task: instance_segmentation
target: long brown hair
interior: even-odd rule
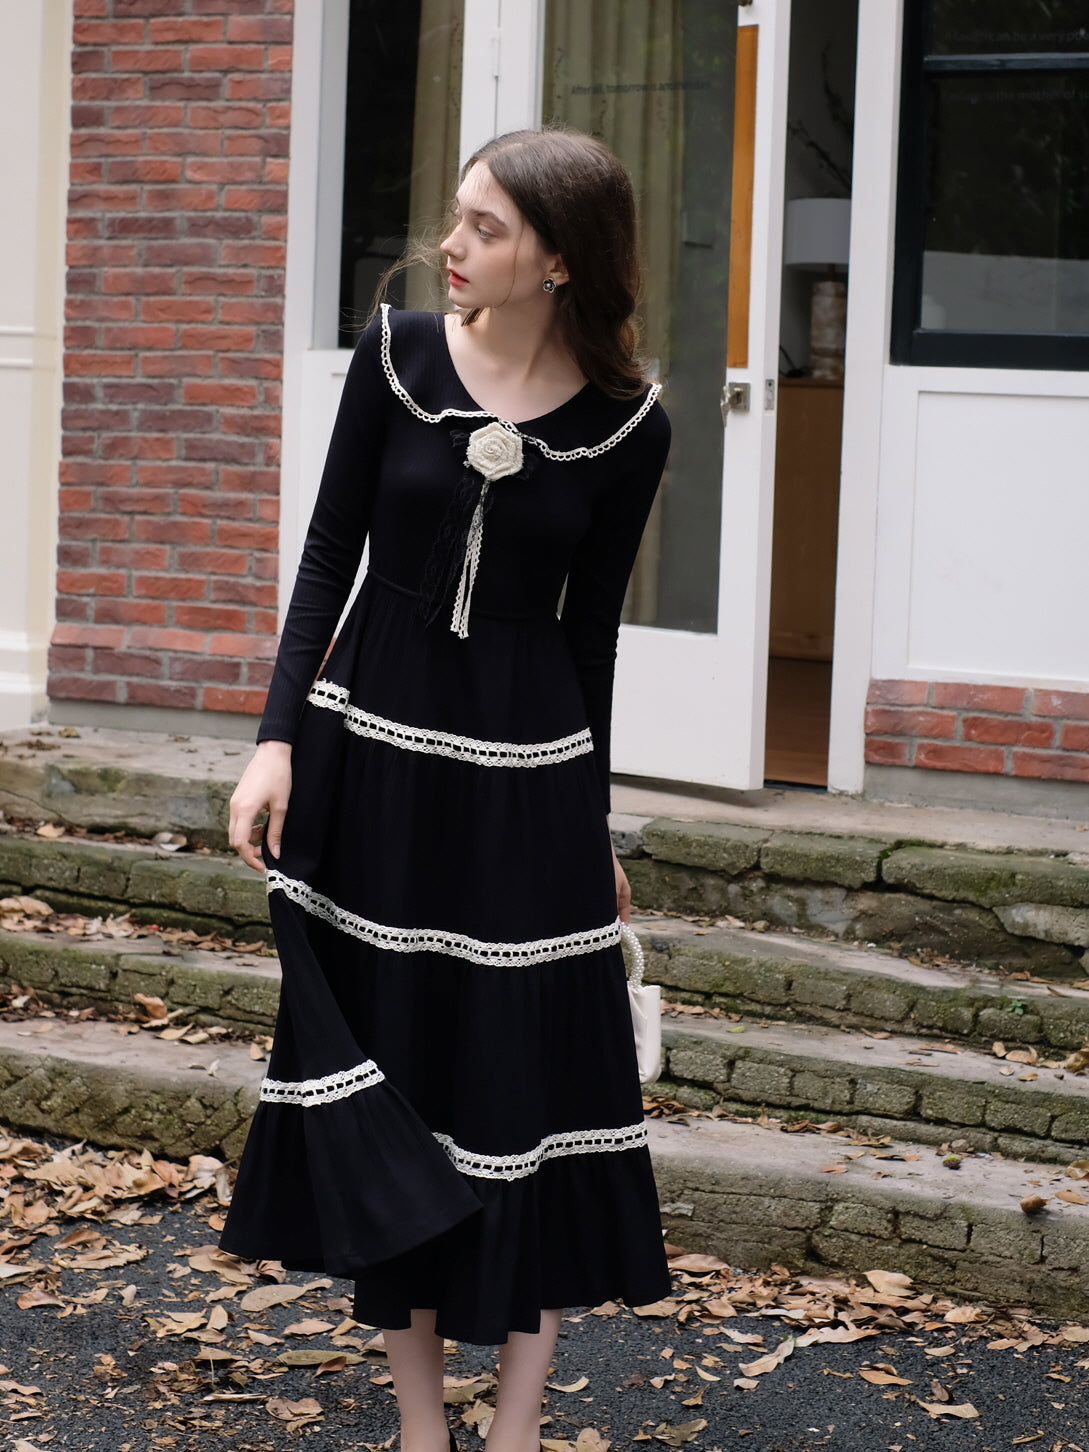
[[[637,352],[638,338],[634,315],[642,275],[637,254],[635,202],[630,180],[622,164],[604,144],[581,132],[559,129],[513,131],[488,141],[469,158],[461,172],[462,181],[476,163],[483,162],[539,238],[545,250],[562,255],[570,280],[556,289],[555,300],[562,339],[585,376],[612,398],[632,398],[642,393],[647,381]],[[415,263],[426,262],[441,269],[444,264],[435,239],[410,243],[402,259],[390,268],[379,285],[379,299],[393,276]],[[467,310],[462,323],[472,325],[482,310]]]
[[[609,395],[620,398],[637,396],[647,381],[636,355],[637,335],[633,316],[640,285],[634,196],[628,174],[614,154],[598,140],[577,131],[554,129],[506,133],[482,145],[462,168],[462,181],[476,163],[483,162],[537,235],[546,251],[561,254],[570,278],[555,294],[561,336],[584,375]],[[480,313],[474,309],[463,320],[469,326]]]

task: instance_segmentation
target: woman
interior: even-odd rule
[[[442,251],[453,310],[444,315],[380,312],[361,335],[348,374],[253,757],[232,799],[230,840],[248,863],[266,869],[284,983],[274,1045],[221,1244],[228,1251],[356,1279],[355,1318],[383,1328],[408,1452],[443,1452],[449,1442],[442,1401],[442,1337],[501,1346],[498,1403],[487,1441],[491,1452],[536,1452],[542,1390],[564,1307],[618,1298],[647,1304],[668,1291],[619,941],[631,897],[607,831],[612,670],[624,591],[668,449],[669,424],[636,363],[631,320],[638,283],[631,183],[607,148],[574,132],[517,132],[489,142],[466,164]],[[368,538],[369,572],[320,672]],[[256,816],[267,809],[263,862],[250,842]]]

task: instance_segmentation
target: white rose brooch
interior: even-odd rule
[[[492,421],[472,431],[451,430],[451,442],[456,451],[464,450],[462,474],[444,518],[426,567],[420,597],[422,614],[429,625],[437,616],[456,578],[457,584],[450,629],[462,639],[467,637],[472,594],[480,562],[485,516],[493,501],[492,485],[501,480],[525,480],[536,461],[536,455],[513,425]]]

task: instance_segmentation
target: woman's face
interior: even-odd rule
[[[446,260],[450,301],[465,309],[495,308],[523,303],[543,297],[542,284],[547,276],[559,283],[567,277],[557,256],[545,253],[537,233],[527,223],[506,191],[496,182],[485,162],[477,162],[463,180],[452,207],[455,226],[439,246]]]

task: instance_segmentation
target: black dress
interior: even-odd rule
[[[407,1327],[411,1308],[437,1308],[437,1332],[453,1339],[494,1345],[513,1331],[537,1332],[541,1308],[658,1300],[669,1289],[630,1024],[606,816],[613,661],[624,590],[668,450],[669,426],[655,394],[619,402],[589,384],[562,407],[516,428],[478,409],[455,373],[440,315],[381,311],[355,348],[258,738],[293,741],[291,795],[279,859],[265,851],[271,914],[284,976],[274,1044],[220,1244],[228,1252],[356,1279],[356,1319],[388,1328]],[[322,669],[368,538],[370,568]]]

